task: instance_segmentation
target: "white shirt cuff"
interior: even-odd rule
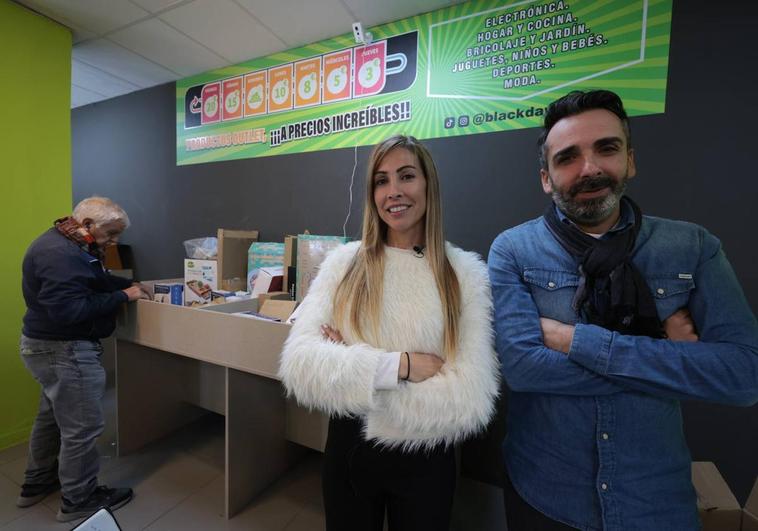
[[[380,354],[379,361],[377,365],[374,381],[374,388],[377,390],[389,390],[398,388],[398,374],[401,352],[389,352]]]

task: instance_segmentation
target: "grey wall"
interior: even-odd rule
[[[72,117],[74,201],[95,193],[112,197],[124,206],[134,221],[123,241],[132,244],[140,279],[181,276],[184,239],[214,234],[217,227],[259,229],[264,240],[281,240],[283,235],[308,229],[315,233],[340,234],[348,203],[348,189],[354,153],[351,149],[181,167],[175,166],[175,86],[169,84],[75,110]],[[648,214],[699,222],[720,237],[755,312],[758,306],[758,247],[755,235],[758,182],[755,166],[757,107],[755,98],[757,47],[747,45],[744,35],[753,34],[758,23],[758,6],[731,0],[717,3],[675,1],[672,32],[666,114],[635,118],[632,125],[639,173],[628,191]],[[448,240],[486,255],[491,240],[503,229],[540,214],[546,202],[539,185],[534,150],[536,129],[427,141],[441,172]],[[742,409],[690,403],[684,405],[688,439],[695,459],[715,460],[740,500],[744,501],[758,471],[758,407]],[[347,233],[358,236],[367,148],[359,148],[354,194],[355,204]]]

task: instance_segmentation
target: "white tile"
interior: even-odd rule
[[[221,476],[185,500],[153,523],[148,529],[152,531],[165,531],[179,529],[186,531],[222,530],[231,531],[254,529],[258,531],[279,531],[289,527],[297,518],[299,529],[308,529],[307,525],[311,525],[313,531],[317,531],[323,528],[323,508],[321,500],[320,471],[321,455],[316,455],[302,462],[270,487],[230,520],[226,521],[222,514],[224,495],[224,478]]]
[[[21,509],[15,506],[15,501],[20,491],[19,485],[4,476],[0,475],[0,526],[26,515],[25,509]]]
[[[141,88],[137,85],[129,82],[112,75],[104,71],[73,59],[72,64],[72,85],[86,89],[103,95],[109,98],[134,91]]]
[[[73,527],[71,523],[60,523],[54,518],[58,510],[53,511],[41,504],[25,509],[22,515],[18,518],[13,520],[2,527],[2,531],[68,531]]]
[[[84,88],[72,85],[71,90],[71,108],[75,108],[79,107],[107,99],[107,97]]]
[[[24,442],[16,445],[5,449],[0,452],[0,465],[4,464],[8,462],[13,461],[19,458],[26,457],[28,450],[28,442]]]
[[[60,493],[57,491],[49,495],[41,502],[34,506],[23,508],[16,507],[15,503],[17,498],[20,493],[20,487],[14,480],[13,482],[0,474],[0,528],[4,531],[9,528],[5,527],[13,522],[13,528],[35,530],[39,528],[28,523],[28,518],[31,516],[32,521],[38,521],[45,522],[45,527],[49,523],[54,523],[54,515],[50,507],[51,504],[57,509],[60,497]],[[22,519],[27,524],[16,527],[16,520]]]
[[[110,34],[109,38],[116,43],[145,57],[149,57],[158,64],[183,76],[189,76],[226,65],[227,61],[171,27],[159,19],[151,19]]]
[[[75,45],[97,38],[97,34],[93,32],[87,30],[74,28],[70,28],[72,32],[72,43]]]
[[[24,0],[24,3],[54,19],[63,23],[69,27],[85,30],[98,34],[102,34],[124,26],[150,15],[147,11],[128,1],[76,0]]]
[[[181,448],[181,450],[221,470],[225,465],[225,419],[222,415],[210,414],[179,431],[172,437]]]
[[[73,47],[72,58],[124,79],[142,88],[150,87],[178,79],[179,75],[140,56],[107,39],[96,39]]]
[[[220,476],[187,498],[160,517],[145,529],[152,531],[179,529],[186,531],[213,529],[214,530],[228,529],[223,513],[224,497],[224,476]],[[250,529],[258,529],[256,526]]]
[[[179,453],[164,459],[153,468],[147,470],[141,465],[115,467],[101,474],[100,481],[114,487],[129,486],[133,488],[135,493],[134,499],[116,513],[118,521],[126,529],[143,529],[158,518],[175,507],[194,493],[222,475],[223,471],[211,466],[196,458],[184,453]]]
[[[172,26],[213,50],[233,63],[239,63],[250,59],[267,55],[287,48],[286,44],[258,22],[244,9],[230,0],[196,0],[191,3],[171,10],[161,15],[160,18]]]
[[[6,478],[12,481],[19,486],[23,483],[27,460],[26,456],[22,456],[0,465],[0,474]]]
[[[312,43],[347,33],[351,31],[352,17],[339,0],[325,0],[304,2],[300,0],[279,0],[275,2],[268,0],[236,0],[269,28],[289,47],[295,47]]]
[[[343,0],[352,14],[356,16],[366,29],[375,26],[443,8],[450,5],[449,0],[385,0],[381,2],[370,0]]]
[[[306,510],[298,513],[292,521],[285,527],[283,531],[321,531],[325,529],[325,522],[323,513],[315,512]]]
[[[292,520],[298,511],[298,507],[287,501],[286,497],[262,495],[230,520],[226,520],[223,514],[224,494],[224,477],[219,477],[159,518],[146,529],[150,531],[165,531],[179,529],[186,531],[204,531],[210,529],[232,531],[253,529],[259,531],[280,531]]]
[[[133,2],[152,13],[156,13],[164,10],[178,4],[182,4],[187,3],[187,0],[130,0]]]

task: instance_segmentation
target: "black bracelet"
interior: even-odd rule
[[[406,381],[408,381],[410,374],[411,368],[410,361],[410,357],[408,352],[407,351],[403,353],[406,355],[407,365],[407,373],[404,379]]]

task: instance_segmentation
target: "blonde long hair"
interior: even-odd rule
[[[378,338],[379,320],[383,296],[384,250],[388,226],[381,220],[374,199],[374,176],[385,156],[394,149],[406,149],[417,157],[426,180],[425,249],[440,296],[444,320],[443,349],[448,360],[454,357],[458,342],[461,301],[459,282],[445,252],[439,180],[436,167],[428,150],[412,136],[395,135],[385,140],[374,148],[368,166],[362,230],[362,246],[352,261],[334,296],[334,322],[338,327],[348,324],[358,338],[364,341]],[[364,330],[363,324],[366,320],[371,327],[369,331]]]

